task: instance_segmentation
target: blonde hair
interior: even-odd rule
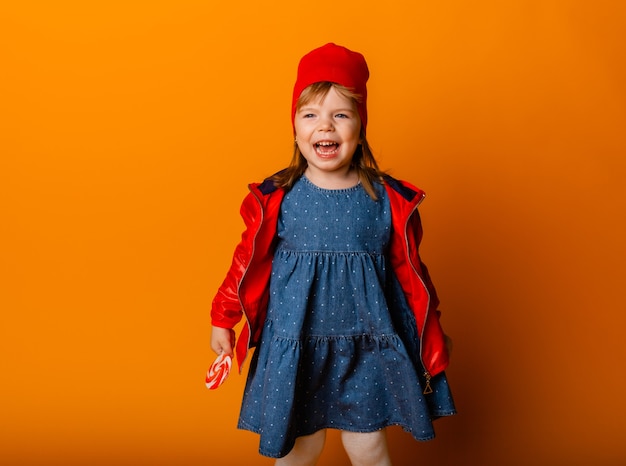
[[[365,129],[361,126],[360,143],[353,156],[350,166],[355,169],[361,183],[363,187],[372,199],[377,200],[377,196],[374,187],[374,183],[379,182],[384,174],[380,170],[365,136]],[[361,97],[353,92],[349,88],[330,82],[319,82],[311,85],[303,90],[296,104],[296,111],[314,99],[323,99],[333,87],[342,96],[351,100],[356,104],[360,102]],[[287,168],[272,177],[275,185],[281,188],[290,189],[293,185],[304,173],[308,165],[297,144],[294,141],[294,152],[290,163]]]

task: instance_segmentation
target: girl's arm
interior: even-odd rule
[[[245,228],[241,240],[235,249],[230,267],[212,302],[211,315],[211,321],[213,328],[232,329],[241,319],[243,315],[242,306],[239,295],[239,286],[252,255],[252,241],[255,231],[251,228],[252,224],[250,220],[251,216],[245,214],[251,209],[250,205],[254,206],[255,201],[251,199],[252,195],[248,194],[244,200],[240,210],[245,224]]]
[[[255,224],[254,220],[258,210],[258,203],[250,193],[245,197],[240,210],[246,227],[244,231],[240,242],[235,249],[230,267],[225,278],[212,302],[211,315],[212,330],[211,335],[211,348],[218,354],[225,353],[233,358],[236,337],[234,327],[241,319],[243,315],[242,305],[239,295],[239,287],[252,255],[252,240],[258,227],[252,228]]]

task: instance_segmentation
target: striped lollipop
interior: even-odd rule
[[[208,389],[216,389],[223,383],[229,374],[232,363],[232,359],[229,355],[222,353],[215,360],[207,372],[206,377],[206,385]]]

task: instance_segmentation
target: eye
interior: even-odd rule
[[[313,118],[315,115],[311,113],[307,113],[302,115],[302,118]]]
[[[336,118],[349,118],[349,115],[342,113],[340,113],[335,115]]]

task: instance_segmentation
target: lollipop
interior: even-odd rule
[[[229,374],[232,363],[232,359],[229,355],[222,353],[215,360],[207,372],[206,379],[206,385],[208,389],[216,389],[223,383]]]

